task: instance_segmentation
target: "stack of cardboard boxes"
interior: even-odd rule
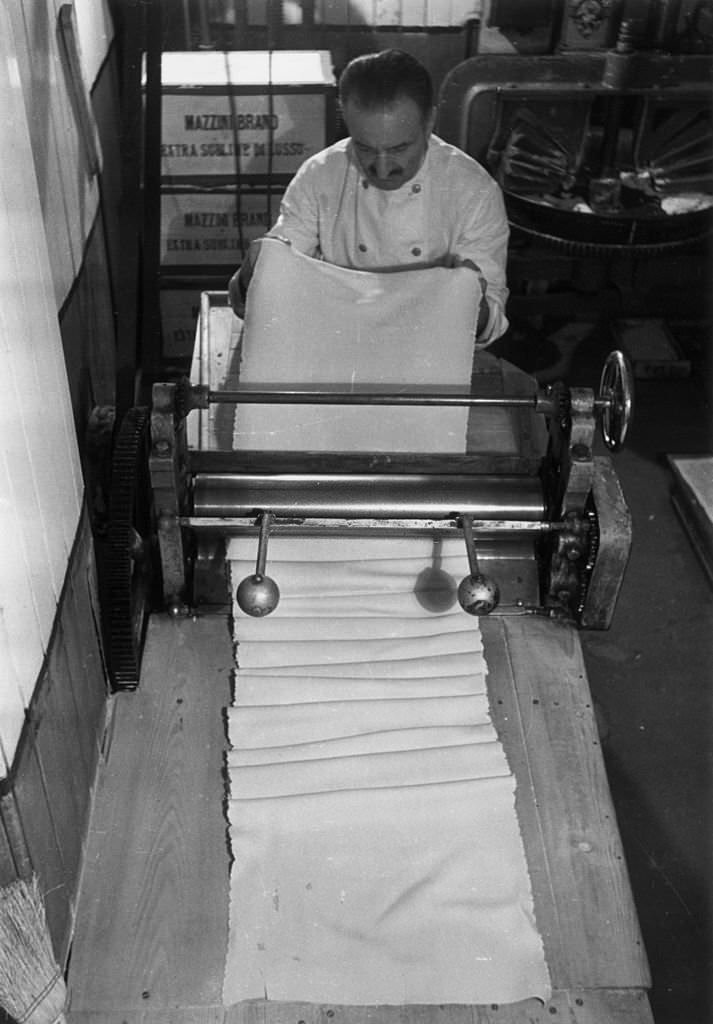
[[[162,57],[160,235],[160,288],[163,360],[182,362],[191,357],[201,290],[225,289],[230,276],[241,263],[251,241],[266,232],[276,219],[285,187],[303,161],[334,140],[336,128],[335,81],[328,51],[258,51],[222,52],[209,51],[165,52]]]

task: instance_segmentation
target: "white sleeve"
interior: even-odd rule
[[[308,160],[298,171],[288,186],[281,202],[279,215],[268,235],[278,236],[289,241],[297,251],[312,257],[319,255],[320,245],[319,222],[319,211],[314,179],[314,170]]]
[[[482,183],[464,211],[453,255],[470,260],[478,266],[486,284],[486,295],[490,314],[485,328],[478,337],[479,346],[490,344],[503,334],[508,326],[505,308],[508,295],[506,271],[509,228],[502,191],[494,180],[488,179]]]

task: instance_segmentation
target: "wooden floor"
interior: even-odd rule
[[[254,1002],[226,1008],[220,1002],[227,941],[230,856],[224,807],[225,709],[231,701],[232,646],[227,618],[215,615],[175,620],[160,615],[151,618],[140,688],[113,698],[112,730],[100,769],[68,979],[70,1024],[333,1024],[442,1022],[448,1024],[537,1024],[559,1020],[571,1024],[653,1024],[646,995],[649,978],[604,769],[578,635],[569,627],[527,615],[482,619],[493,718],[517,778],[517,807],[532,879],[536,912],[555,992],[547,1007],[534,1000],[510,1006],[346,1007]]]

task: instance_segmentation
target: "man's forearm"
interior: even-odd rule
[[[476,331],[476,338],[479,339],[484,335],[490,319],[490,309],[486,295],[483,294],[479,308]]]
[[[230,304],[236,314],[242,318],[244,316],[247,293],[259,252],[261,238],[251,242],[244,261],[230,280],[228,290]]]

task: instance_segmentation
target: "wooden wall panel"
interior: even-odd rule
[[[101,729],[103,725],[108,691],[107,674],[101,646],[98,639],[101,629],[97,583],[97,572],[94,549],[87,536],[81,559],[77,563],[76,571],[70,574],[67,585],[71,603],[62,619],[63,640],[70,664],[72,692],[78,718],[85,724],[78,733],[89,778],[94,779],[94,772],[102,741]],[[90,527],[88,519],[83,528],[88,534]]]
[[[62,856],[55,831],[55,825],[42,776],[42,768],[37,751],[37,723],[33,723],[27,731],[26,738],[20,747],[14,770],[13,793],[18,809],[18,816],[32,869],[38,876],[45,906],[49,929],[59,948],[63,941],[70,916],[68,894]]]
[[[0,816],[0,886],[4,886],[14,881],[17,877],[17,869],[13,855],[8,834],[4,822]],[[5,1019],[0,1014],[0,1022]]]
[[[10,774],[2,784],[0,799],[0,880],[37,873],[45,900],[49,925],[58,958],[65,957],[70,941],[94,782],[103,741],[107,690],[95,611],[98,604],[96,575],[89,516],[83,513],[59,604],[57,620]]]
[[[110,405],[114,403],[116,369],[115,364],[115,338],[111,283],[102,218],[98,216],[93,230],[87,243],[81,272],[60,314],[60,326],[64,356],[67,367],[75,427],[80,446],[83,450],[87,423],[91,409],[96,405]]]
[[[103,725],[107,699],[106,673],[98,638],[101,628],[98,613],[98,597],[94,581],[96,572],[91,544],[85,542],[83,553],[67,581],[64,611],[58,624],[57,641],[59,674],[65,682],[62,695],[68,717],[74,720],[67,722],[67,734],[75,741],[73,770],[81,788],[80,797],[85,799],[94,783],[95,771],[102,743],[101,729]],[[86,812],[86,804],[80,803],[81,816]]]

